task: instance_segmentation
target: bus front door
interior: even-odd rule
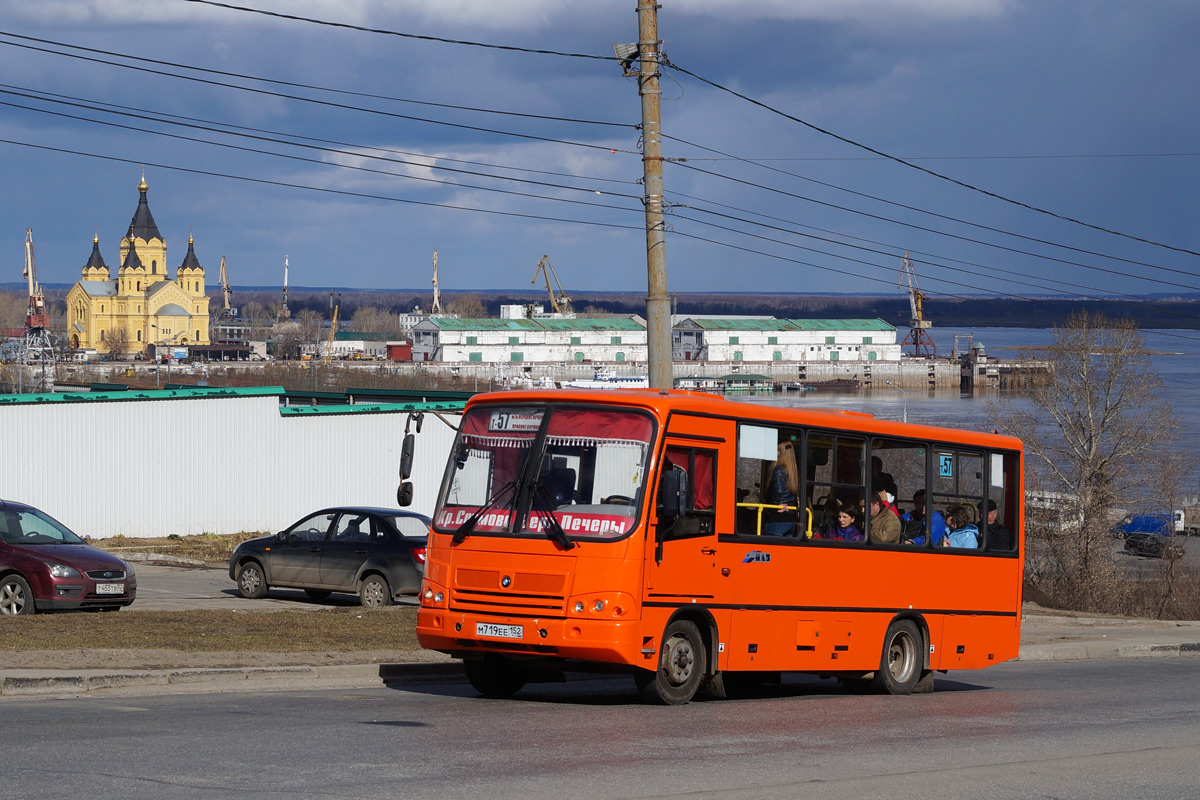
[[[685,472],[687,489],[685,507],[675,516],[659,513],[648,544],[647,561],[646,604],[653,606],[676,606],[682,604],[708,604],[714,600],[718,575],[715,499],[717,457],[715,449],[697,447],[693,443],[667,441],[665,469]]]

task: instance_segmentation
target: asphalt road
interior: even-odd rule
[[[265,609],[316,610],[340,607],[354,607],[359,605],[358,596],[351,594],[335,594],[324,600],[316,601],[309,598],[302,590],[272,588],[265,598],[254,600],[241,597],[237,592],[236,585],[225,568],[201,568],[168,566],[134,562],[138,582],[138,597],[126,611],[149,610],[238,609],[243,610]],[[417,598],[413,596],[397,602],[417,603]]]
[[[1007,665],[939,679],[934,695],[895,697],[847,695],[834,682],[803,678],[750,700],[697,702],[677,708],[640,705],[627,677],[528,687],[513,700],[487,702],[462,685],[250,694],[30,698],[4,703],[5,755],[0,762],[0,793],[11,798],[110,797],[163,799],[244,796],[271,798],[585,798],[889,798],[1138,798],[1144,800],[1194,797],[1200,784],[1200,685],[1194,659],[1128,660]]]

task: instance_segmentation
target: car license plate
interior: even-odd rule
[[[117,595],[124,593],[125,588],[123,583],[96,583],[96,590],[97,594]]]
[[[476,627],[476,635],[496,638],[519,639],[523,639],[523,626],[517,625],[500,625],[491,623],[477,622]]]

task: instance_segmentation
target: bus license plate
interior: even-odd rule
[[[96,583],[96,590],[97,594],[111,594],[118,595],[124,593],[124,583]]]
[[[491,623],[477,622],[476,627],[476,635],[496,638],[519,639],[523,639],[523,626],[517,625],[500,625]]]

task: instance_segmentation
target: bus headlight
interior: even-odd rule
[[[439,588],[437,588],[425,582],[421,595],[423,605],[432,606],[439,606],[443,604],[445,599],[445,593]]]

